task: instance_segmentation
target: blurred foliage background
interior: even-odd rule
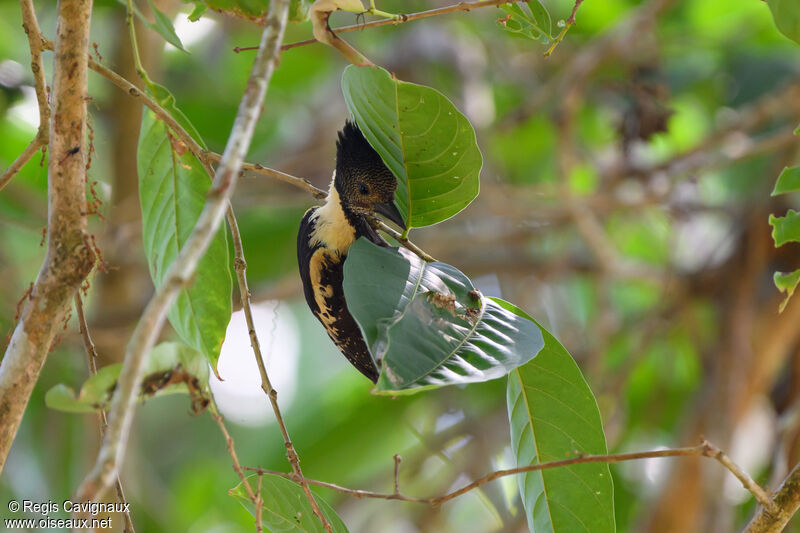
[[[464,213],[440,225],[412,232],[411,238],[434,256],[465,271],[485,294],[510,298],[552,331],[576,357],[599,401],[611,452],[695,444],[702,435],[726,451],[761,483],[773,487],[797,461],[800,432],[800,303],[796,297],[781,315],[771,273],[800,265],[797,244],[774,249],[766,217],[799,205],[797,196],[769,197],[781,168],[798,163],[799,138],[791,135],[800,120],[800,49],[776,30],[766,4],[756,0],[588,0],[580,7],[576,25],[550,58],[542,58],[543,45],[508,34],[496,21],[506,14],[495,7],[351,33],[345,38],[401,79],[429,85],[445,93],[472,121],[484,156],[481,195]],[[304,305],[296,269],[295,236],[302,212],[315,202],[306,192],[247,173],[235,194],[259,330],[291,434],[307,476],[356,488],[392,491],[393,454],[403,456],[400,481],[406,495],[433,496],[511,462],[503,380],[393,399],[369,395],[369,383],[346,363]],[[253,518],[226,491],[238,483],[218,428],[207,414],[191,417],[185,395],[151,399],[139,410],[122,478],[137,531],[252,532]],[[140,106],[93,72],[89,75],[94,152],[89,178],[103,204],[90,226],[110,268],[92,276],[87,307],[102,366],[117,361],[152,288],[142,254],[135,158]],[[252,52],[235,53],[232,48],[257,44],[260,29],[253,23],[209,12],[196,24],[186,20],[192,5],[163,0],[156,5],[174,17],[188,55],[144,29],[140,40],[151,77],[168,88],[214,152],[223,149],[252,61]],[[248,160],[301,176],[326,189],[334,166],[335,136],[347,116],[339,84],[345,62],[336,52],[316,44],[286,51],[275,74]],[[97,418],[47,410],[43,394],[58,382],[78,387],[87,376],[83,346],[73,319],[48,360],[0,480],[0,499],[65,500],[90,468],[98,445]],[[613,466],[618,531],[656,532],[733,531],[751,516],[754,502],[727,471],[699,458],[649,460]],[[353,531],[410,532],[525,531],[526,525],[514,479],[505,478],[437,508],[408,503],[354,499],[321,489]],[[46,167],[37,155],[0,194],[0,331],[12,332],[17,304],[43,261],[42,231],[46,224]],[[245,329],[229,331],[220,367],[225,382],[212,384],[244,464],[287,471],[283,444],[254,371]],[[0,0],[0,168],[7,168],[35,134],[38,116],[18,3]],[[122,6],[111,0],[97,0],[91,24],[95,55],[130,80],[135,80]],[[379,9],[407,13],[447,4],[439,1],[380,1]],[[55,35],[55,6],[42,2],[37,13],[46,37]],[[567,0],[544,0],[554,19],[566,19],[573,5]],[[288,28],[286,42],[310,38],[310,22]],[[333,26],[357,22],[352,14],[335,14]]]

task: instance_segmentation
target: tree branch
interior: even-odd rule
[[[242,98],[228,142],[203,210],[188,240],[167,272],[164,281],[146,307],[128,344],[122,371],[112,401],[109,417],[109,426],[94,467],[82,484],[79,494],[80,499],[96,499],[110,484],[117,473],[122,459],[136,406],[137,392],[142,380],[146,356],[152,348],[164,322],[168,309],[174,301],[180,288],[189,283],[196,268],[224,216],[246,152],[250,144],[256,122],[260,114],[266,89],[279,57],[279,46],[287,20],[288,0],[276,0],[271,5],[259,52],[255,60],[245,93]]]
[[[48,249],[41,270],[0,365],[0,473],[4,465],[28,401],[55,336],[70,306],[71,299],[93,266],[94,257],[86,238],[85,161],[87,70],[91,0],[61,0],[58,4],[58,19],[53,82],[54,119],[50,125],[48,185]]]
[[[31,56],[31,70],[33,74],[39,112],[39,124],[37,134],[23,152],[0,177],[0,190],[2,190],[39,149],[49,143],[49,131],[50,109],[47,99],[47,90],[42,61],[43,40],[36,16],[32,0],[20,0],[23,23],[23,27],[28,39]]]
[[[733,474],[761,505],[772,508],[773,504],[768,494],[725,454],[718,448],[704,439],[699,446],[640,452],[600,455],[577,455],[571,458],[492,472],[468,484],[461,488],[440,496],[425,498],[408,497],[400,493],[397,481],[397,467],[399,463],[395,457],[395,493],[381,493],[347,488],[330,483],[310,479],[305,480],[310,484],[330,489],[359,498],[368,498],[404,501],[438,506],[494,480],[511,475],[586,463],[615,463],[634,460],[653,458],[691,456],[701,456],[715,459]],[[244,467],[245,470],[271,474],[292,479],[294,475],[260,468]],[[796,482],[800,485],[800,473]]]
[[[770,501],[772,505],[759,508],[757,512],[745,529],[743,533],[780,533],[800,506],[800,464],[797,464],[778,489]]]
[[[343,33],[386,25],[396,25],[415,20],[456,12],[468,12],[474,9],[485,7],[494,7],[504,4],[509,4],[518,2],[522,0],[481,0],[483,1],[465,2],[461,2],[451,5],[415,13],[407,14],[399,14],[394,18],[378,20],[363,24],[358,24],[332,29],[329,30],[335,34]],[[315,38],[305,40],[281,45],[281,51],[283,51],[320,42]],[[235,47],[233,51],[237,52],[257,49],[257,47]]]

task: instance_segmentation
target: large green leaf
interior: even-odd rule
[[[800,190],[800,166],[796,166],[794,167],[785,167],[777,179],[774,189],[771,196],[775,196]]]
[[[299,485],[289,480],[279,476],[268,474],[263,474],[261,479],[262,521],[265,531],[287,533],[297,532],[310,533],[325,533],[322,523],[314,514],[309,501]],[[340,518],[327,502],[315,495],[315,499],[323,514],[331,525],[333,533],[347,533],[348,529]],[[249,512],[255,516],[255,507],[241,483],[229,491],[230,495],[237,499]],[[247,478],[249,484],[255,493],[258,486],[258,476],[254,475]]]
[[[200,162],[183,147],[173,146],[174,138],[165,125],[148,109],[143,119],[138,152],[139,185],[143,224],[143,241],[152,278],[156,286],[160,286],[169,267],[187,241],[202,210],[211,182]],[[231,276],[231,257],[223,227],[214,237],[198,266],[191,287],[181,289],[169,313],[170,323],[185,342],[205,355],[215,369],[231,312],[232,281]]]
[[[345,69],[342,79],[342,88],[347,107],[367,139],[398,179],[398,187],[395,202],[409,228],[431,225],[451,217],[466,207],[478,194],[482,157],[477,145],[474,131],[469,122],[444,95],[431,88],[398,80],[381,68],[351,66]]]
[[[800,44],[800,2],[797,0],[767,0],[770,9],[776,26],[786,37]]]
[[[152,350],[145,367],[144,377],[139,394],[139,399],[143,400],[152,396],[176,393],[189,393],[192,397],[194,410],[200,410],[206,406],[210,398],[208,386],[209,371],[207,362],[201,353],[181,343],[161,343]],[[78,394],[71,388],[63,384],[57,384],[46,392],[45,402],[48,407],[57,410],[75,413],[84,413],[108,409],[122,367],[120,363],[106,366],[100,369],[85,382]]]
[[[790,209],[787,213],[785,217],[777,217],[770,215],[769,220],[769,224],[773,226],[772,235],[776,248],[788,242],[800,242],[800,213]]]
[[[484,381],[500,377],[534,357],[543,346],[542,336],[536,324],[509,311],[493,300],[482,297],[466,276],[452,266],[440,262],[428,263],[404,249],[378,247],[365,239],[359,239],[350,249],[344,268],[344,288],[349,310],[359,324],[373,356],[381,364],[381,373],[375,389],[376,393],[395,394],[452,384]]]
[[[507,400],[511,433],[511,445],[518,467],[567,458],[576,454],[606,454],[607,449],[599,411],[595,398],[574,360],[561,344],[548,332],[541,327],[544,338],[544,347],[535,358],[511,372],[508,378]],[[575,532],[606,533],[615,531],[613,484],[608,465],[603,463],[588,463],[530,472],[519,475],[519,486],[531,531],[559,533]],[[498,301],[508,311],[532,321],[524,312],[507,303]]]

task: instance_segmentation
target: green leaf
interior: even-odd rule
[[[160,106],[170,114],[202,148],[207,149],[207,147],[198,131],[182,111],[177,107],[175,98],[167,88],[156,83],[152,83],[148,90],[153,98],[158,102]]]
[[[164,123],[147,109],[143,118],[138,154],[139,185],[143,224],[143,241],[152,279],[157,287],[161,285],[169,267],[187,241],[204,206],[207,192],[211,183],[200,162],[183,147],[183,154],[177,153],[173,146],[174,138],[168,131]],[[231,257],[224,228],[220,228],[198,266],[191,287],[181,289],[168,315],[173,328],[188,345],[202,352],[215,370],[221,347],[232,311],[231,306],[232,283],[231,276]]]
[[[800,3],[796,0],[767,0],[771,12],[776,26],[786,37],[800,44]]]
[[[261,477],[262,521],[266,531],[286,533],[298,532],[309,533],[325,533],[322,523],[314,514],[310,504],[300,485],[282,477],[264,473]],[[347,533],[348,529],[330,505],[315,494],[315,498],[322,513],[331,525],[333,533]],[[228,492],[237,500],[255,517],[255,506],[248,496],[245,487],[242,482]],[[251,475],[246,479],[255,494],[258,484],[258,475]]]
[[[395,202],[409,228],[431,225],[451,217],[466,207],[478,194],[482,157],[477,145],[474,131],[469,122],[444,95],[431,88],[397,80],[382,68],[350,66],[345,69],[342,79],[342,88],[347,107],[367,139],[399,181]]]
[[[132,6],[134,14],[145,25],[162,36],[165,40],[183,52],[189,53],[183,46],[175,31],[171,20],[153,4],[152,0],[147,0],[155,19],[155,23],[151,23],[138,8],[133,1]],[[128,6],[127,0],[118,0],[118,2],[127,8]],[[198,6],[196,6],[193,15],[197,10]]]
[[[309,17],[309,11],[311,6],[314,2],[314,0],[291,0],[289,10],[289,21],[297,23],[306,21]]]
[[[788,193],[800,190],[800,166],[794,167],[785,167],[778,178],[774,189],[771,195],[774,196]]]
[[[800,269],[798,269],[790,273],[774,272],[774,283],[779,290],[786,293],[786,297],[780,305],[779,310],[782,313],[793,294],[800,280]]]
[[[770,215],[769,220],[769,224],[773,226],[772,235],[776,248],[788,242],[800,242],[800,213],[790,209],[785,217],[777,217]]]
[[[183,52],[189,53],[184,47],[175,31],[172,21],[162,12],[156,7],[152,0],[147,0],[155,19],[155,24],[149,24],[149,26],[158,33],[168,42]]]
[[[606,454],[607,450],[600,414],[595,398],[574,360],[561,344],[548,332],[541,328],[544,339],[544,347],[537,357],[509,373],[507,398],[511,435],[511,445],[518,467],[562,459],[579,454]],[[585,463],[525,473],[519,476],[519,487],[531,531],[560,533],[578,531],[592,533],[606,533],[615,531],[613,484],[608,465],[604,463]],[[533,322],[531,317],[508,303],[498,302],[502,307]]]
[[[536,26],[548,39],[551,38],[552,24],[550,14],[542,3],[538,0],[532,0],[526,3],[531,11]]]
[[[201,18],[204,13],[208,10],[208,6],[201,2],[197,1],[194,3],[194,7],[188,18],[190,22],[195,22]]]
[[[201,353],[181,343],[161,343],[152,350],[145,367],[144,377],[139,395],[140,401],[153,396],[178,393],[188,393],[192,396],[194,410],[199,411],[207,405],[210,397],[208,386],[209,371],[207,362]],[[100,369],[86,381],[77,395],[73,389],[63,384],[56,385],[46,392],[45,402],[48,407],[56,410],[75,413],[85,413],[107,409],[122,368],[122,363],[107,366]]]
[[[351,246],[344,267],[344,290],[349,310],[358,323],[373,356],[380,363],[381,373],[374,392],[384,394],[411,393],[448,384],[478,382],[498,378],[534,357],[543,346],[542,334],[534,323],[507,310],[496,301],[482,297],[466,276],[452,266],[440,262],[427,263],[405,249],[379,247],[362,238]]]
[[[552,28],[552,23],[550,15],[546,8],[537,0],[529,0],[525,9],[519,4],[509,4],[497,6],[509,14],[508,18],[497,20],[509,32],[521,35],[530,39],[535,40],[541,39],[545,42],[552,40],[551,34]]]
[[[61,411],[75,413],[87,413],[107,408],[110,402],[112,393],[122,367],[122,362],[103,367],[86,381],[77,395],[73,389],[64,384],[58,384],[48,390],[45,396],[45,403],[47,407]]]

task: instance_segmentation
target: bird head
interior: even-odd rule
[[[338,133],[336,169],[334,184],[344,208],[358,215],[369,216],[381,214],[405,230],[405,225],[402,217],[394,203],[394,198],[397,187],[397,180],[393,174],[386,166],[378,154],[367,141],[355,123],[347,121],[344,128]]]

